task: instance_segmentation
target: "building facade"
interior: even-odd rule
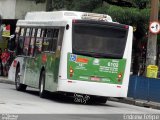
[[[0,0],[0,14],[2,17],[2,19],[23,19],[26,13],[32,11],[46,11],[46,5],[45,1],[44,3],[38,3],[38,4],[34,1],[36,0]]]
[[[18,19],[24,19],[25,16],[27,12],[34,11],[46,11],[46,2],[36,4],[36,0],[0,0],[0,17],[1,15],[0,22],[0,48],[4,49],[4,48],[8,47],[8,42],[10,35],[14,34],[16,26],[16,23]],[[8,29],[9,27],[9,30],[5,31],[7,26]]]

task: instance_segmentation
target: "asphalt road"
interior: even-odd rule
[[[57,120],[61,118],[62,119],[68,120],[72,119],[77,119],[81,120],[83,118],[89,120],[95,120],[99,119],[99,120],[103,119],[108,120],[119,118],[119,120],[120,120],[121,117],[123,120],[126,114],[132,115],[130,114],[160,114],[160,110],[153,109],[149,108],[140,107],[132,105],[110,101],[109,102],[108,100],[106,104],[92,104],[90,105],[86,104],[82,104],[76,103],[70,98],[65,97],[61,96],[62,97],[56,97],[55,95],[51,95],[46,99],[39,98],[37,90],[29,88],[26,92],[20,92],[15,90],[15,86],[10,84],[8,84],[0,83],[0,113],[4,115],[7,114],[20,114],[19,117],[24,119],[22,120],[30,120],[29,116],[24,114],[32,114],[31,117],[34,117],[34,120],[39,120],[47,115],[48,119],[44,118],[47,120],[50,120],[55,118]],[[113,114],[121,114],[119,115],[114,115],[113,117]],[[1,117],[0,115],[0,120],[1,120],[2,115]],[[20,120],[22,119],[17,119]]]

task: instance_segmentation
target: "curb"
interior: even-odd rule
[[[160,103],[156,102],[149,101],[136,99],[130,98],[109,98],[110,101],[113,101],[123,103],[137,106],[151,108],[160,110]]]
[[[150,102],[152,101],[146,103],[144,104],[147,108],[149,106],[151,108],[160,110],[160,103],[154,102]]]
[[[4,77],[0,77],[0,83],[13,84],[15,84],[14,81],[8,80],[8,79]]]

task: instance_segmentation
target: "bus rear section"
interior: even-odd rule
[[[58,91],[67,92],[71,93],[84,94],[96,96],[109,97],[126,97],[127,95],[129,79],[131,59],[132,41],[133,34],[133,30],[131,26],[124,25],[110,22],[97,21],[87,20],[73,20],[72,25],[72,37],[71,42],[72,49],[65,50],[65,57],[60,63],[60,73],[64,73],[59,77],[58,87]],[[62,62],[66,60],[68,62]],[[67,70],[66,72],[63,70]]]

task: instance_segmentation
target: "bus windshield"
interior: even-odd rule
[[[128,29],[127,29],[124,27],[118,25],[118,24],[111,25],[105,24],[107,25],[98,24],[80,23],[74,23],[73,26],[73,52],[74,54],[78,54],[95,57],[110,58],[115,58],[119,59],[123,57],[124,52],[126,44]]]

